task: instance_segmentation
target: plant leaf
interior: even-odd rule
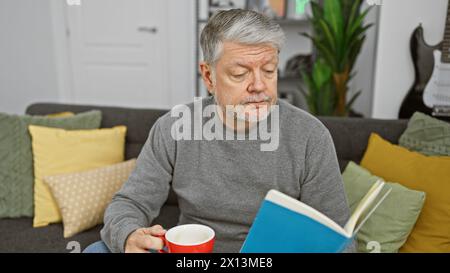
[[[349,111],[350,111],[352,106],[358,97],[361,95],[362,91],[363,90],[360,90],[354,94],[349,101],[346,106],[348,112]]]
[[[348,35],[350,29],[349,27],[353,22],[354,21],[356,16],[358,12],[360,7],[360,3],[357,2],[359,1],[354,1],[352,7],[351,6],[351,11],[348,19],[347,20],[346,34]]]
[[[325,84],[325,83],[330,81],[332,74],[332,70],[324,61],[320,60],[314,65],[313,72],[313,78],[317,88],[319,91]]]
[[[352,47],[350,53],[349,60],[350,68],[353,68],[355,62],[360,52],[366,38],[365,34],[361,39],[357,40],[355,44]]]
[[[319,21],[320,26],[332,52],[336,50],[336,47],[335,42],[336,44],[335,38],[334,38],[329,26],[325,20],[321,19]]]
[[[363,13],[358,16],[354,22],[349,22],[349,26],[350,28],[347,34],[347,35],[351,36],[356,30],[359,27],[361,27],[363,21],[368,13],[371,9],[372,8],[367,8]]]
[[[355,32],[351,35],[347,36],[348,40],[348,43],[361,37],[358,37],[362,35],[367,31],[367,30],[373,26],[373,23],[371,23],[363,27],[358,27]]]
[[[333,31],[336,35],[339,35],[342,29],[343,23],[343,19],[341,6],[339,0],[324,0],[324,19],[330,24]]]

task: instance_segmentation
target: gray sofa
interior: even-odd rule
[[[71,252],[67,247],[68,243],[72,241],[79,242],[81,249],[100,239],[99,233],[101,225],[68,239],[63,239],[63,228],[61,224],[57,224],[42,228],[32,228],[32,218],[21,218],[19,219],[0,219],[0,252]],[[341,169],[342,171],[350,160],[359,162],[366,148],[368,138],[371,132],[376,132],[391,142],[395,143],[406,128],[407,120],[382,120],[351,118],[333,118],[327,117],[320,119],[330,131],[334,141]],[[71,111],[76,113],[94,109],[101,110],[103,115],[101,128],[109,128],[116,125],[126,125],[128,129],[126,141],[126,159],[137,157],[147,137],[149,130],[157,119],[168,111],[149,109],[131,109],[127,108],[54,104],[45,104],[41,103],[30,105],[25,112],[32,115],[41,115],[58,112]],[[167,228],[176,225],[179,213],[176,196],[172,191],[155,222]]]

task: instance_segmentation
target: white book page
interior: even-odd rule
[[[378,180],[370,189],[359,203],[344,228],[347,234],[353,234],[353,232],[358,221],[361,216],[368,208],[379,194],[385,183],[381,180]]]
[[[390,193],[392,191],[392,187],[389,187],[387,191],[373,207],[364,217],[365,218],[358,222],[357,226],[353,232],[353,234],[355,234],[359,232],[359,231],[365,223],[376,210]]]
[[[278,191],[274,190],[270,190],[267,195],[265,199],[269,201],[291,210],[298,213],[302,214],[328,227],[338,233],[348,238],[349,238],[353,235],[351,233],[347,233],[342,227],[326,216],[320,212],[298,200],[293,198]]]

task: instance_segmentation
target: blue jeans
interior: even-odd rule
[[[97,242],[92,244],[87,247],[83,252],[84,253],[111,253],[111,252],[108,248],[104,243],[103,241],[99,241]]]
[[[111,253],[111,252],[104,242],[102,241],[98,241],[88,246],[82,253]],[[149,250],[150,253],[158,253],[158,251],[153,250]]]

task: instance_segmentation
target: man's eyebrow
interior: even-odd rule
[[[230,63],[229,67],[238,66],[245,67],[243,68],[248,68],[249,66],[248,64],[238,61]],[[278,58],[271,58],[271,59],[266,61],[264,64],[264,65],[272,63],[275,64],[278,62]]]
[[[248,66],[249,65],[241,62],[233,62],[228,65],[230,67],[239,66],[247,68]]]

